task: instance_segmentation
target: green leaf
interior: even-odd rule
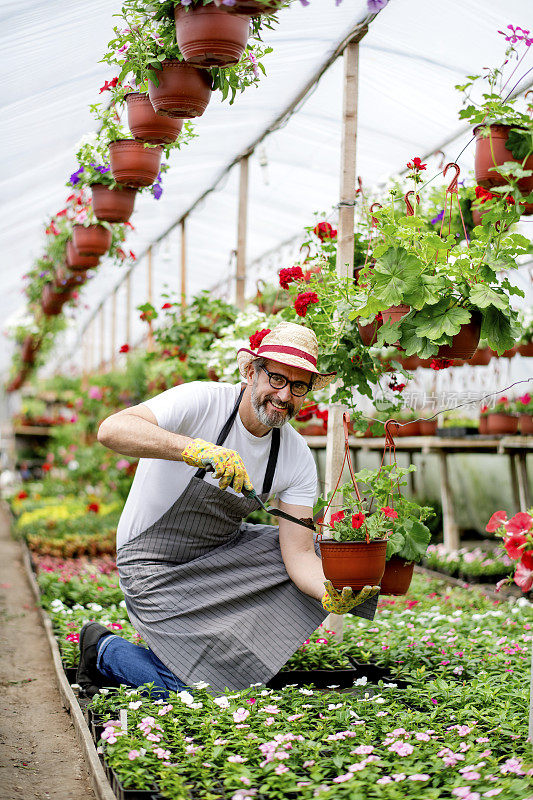
[[[528,130],[516,129],[512,128],[509,133],[506,144],[507,149],[511,151],[514,157],[522,161],[533,152],[533,130]]]
[[[387,560],[393,555],[400,552],[403,547],[405,542],[405,538],[400,531],[394,531],[387,540],[386,551],[386,558]]]
[[[420,561],[423,555],[425,554],[431,538],[431,532],[424,524],[415,519],[408,519],[404,524],[404,545],[401,551],[397,552],[399,556],[410,561]]]
[[[436,341],[444,335],[452,336],[458,333],[462,325],[467,324],[470,320],[471,315],[467,309],[454,305],[450,306],[450,299],[445,299],[428,309],[425,309],[416,314],[413,320],[415,324],[417,336],[424,337]]]
[[[520,329],[518,325],[512,322],[508,315],[493,306],[490,306],[482,311],[483,317],[481,332],[481,338],[486,339],[489,347],[496,351],[500,355],[506,350],[511,349],[520,336]]]
[[[422,269],[422,265],[418,258],[402,248],[391,247],[376,261],[372,281],[375,294],[389,305],[398,305],[404,303],[410,304],[409,296],[416,292],[417,286]]]
[[[478,283],[473,286],[470,292],[469,298],[471,303],[478,308],[486,308],[489,306],[493,306],[504,311],[508,308],[508,302],[506,298],[484,283]]]

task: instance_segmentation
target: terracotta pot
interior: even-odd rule
[[[438,350],[436,358],[459,359],[469,360],[476,351],[480,336],[482,318],[480,313],[472,310],[470,322],[462,326],[459,332],[453,337],[451,345],[441,345]]]
[[[242,14],[228,14],[226,9],[212,4],[190,8],[179,5],[174,6],[174,14],[177,44],[186,62],[194,66],[206,68],[231,66],[239,62],[246,47],[250,30],[250,16]]]
[[[486,188],[490,188],[507,184],[506,178],[490,170],[508,161],[520,163],[506,147],[506,143],[511,126],[495,124],[490,126],[490,133],[486,138],[481,135],[479,126],[473,130],[476,137],[475,174],[477,183]],[[533,175],[519,180],[517,185],[522,193],[529,194],[533,189]],[[529,170],[533,169],[533,155],[529,155],[524,168]]]
[[[119,140],[109,144],[111,169],[113,176],[117,182],[137,188],[149,186],[153,184],[159,172],[160,168],[162,147],[145,147],[143,143],[132,140]]]
[[[63,291],[76,288],[82,285],[86,282],[87,278],[86,272],[80,271],[76,272],[72,272],[60,266],[56,271],[53,283],[54,288],[59,291]]]
[[[80,256],[103,256],[109,249],[111,245],[112,233],[109,229],[101,225],[96,224],[85,227],[82,225],[74,225],[72,241],[75,248]]]
[[[468,362],[470,366],[488,365],[492,358],[492,352],[490,348],[484,347],[486,348],[477,349],[472,357]]]
[[[335,588],[341,589],[345,586],[350,586],[357,591],[361,589],[366,585],[378,585],[382,579],[385,569],[386,540],[380,540],[369,542],[338,542],[330,540],[320,540],[320,548],[323,568],[326,579],[330,580]]]
[[[311,423],[304,426],[297,431],[304,436],[325,436],[327,431],[322,424]]]
[[[514,357],[518,351],[518,347],[516,344],[515,346],[503,352],[503,354],[499,357],[510,359]]]
[[[21,350],[21,359],[24,363],[29,364],[33,364],[35,360],[35,356],[40,346],[40,342],[32,335],[28,335],[24,340]]]
[[[499,413],[487,414],[487,434],[505,434],[512,435],[517,433],[518,431],[519,418],[509,414]]]
[[[422,366],[422,361],[418,355],[414,355],[407,357],[401,357],[400,362],[404,369],[409,370],[414,370],[421,366]]]
[[[419,436],[421,432],[420,429],[420,425],[419,421],[414,421],[410,422],[402,423],[398,424],[397,422],[390,425],[390,431],[393,436],[401,437],[414,436]]]
[[[437,420],[421,420],[419,423],[420,435],[427,436],[434,436],[436,433],[438,424]]]
[[[48,316],[55,316],[61,313],[63,305],[71,299],[72,295],[71,290],[56,292],[51,284],[46,284],[41,295],[41,304],[44,314]]]
[[[134,208],[135,198],[137,190],[130,187],[110,188],[101,184],[94,184],[91,186],[92,194],[92,200],[93,210],[97,219],[113,223],[118,222],[127,222],[132,214]]]
[[[486,415],[482,415],[484,416],[480,416],[479,423],[479,434],[482,435],[487,435],[488,433],[488,416]]]
[[[401,304],[403,305],[393,306],[387,309],[382,312],[383,323],[387,323],[389,322],[394,323],[400,320],[404,316],[410,312],[411,308],[409,305]]]
[[[136,140],[153,144],[164,144],[176,141],[183,126],[183,119],[170,117],[166,115],[157,114],[147,93],[128,93],[125,98],[127,104],[128,124],[131,132]]]
[[[533,357],[533,342],[529,342],[518,346],[517,351],[519,354],[525,357]]]
[[[6,391],[10,393],[11,392],[19,390],[22,386],[25,381],[28,374],[28,368],[22,368],[19,372],[6,387]]]
[[[384,322],[376,318],[374,321],[366,325],[361,325],[358,321],[357,326],[363,345],[368,347],[374,345],[377,339],[377,332]]]
[[[149,80],[149,98],[155,110],[158,114],[184,119],[195,118],[203,114],[211,97],[212,80],[208,72],[194,67],[174,59],[168,59],[161,63],[162,70],[157,72],[158,80],[158,85]]]
[[[85,271],[85,270],[97,267],[99,263],[99,256],[81,256],[76,249],[72,240],[68,240],[66,248],[66,263],[68,268],[73,271]]]
[[[533,415],[529,414],[520,414],[519,417],[520,432],[525,435],[533,435]]]
[[[234,6],[228,6],[223,4],[223,0],[214,0],[215,5],[224,9],[227,13],[234,14],[245,14],[249,16],[255,16],[273,14],[280,8],[280,3],[276,0],[235,0]]]
[[[414,562],[409,562],[402,558],[393,555],[386,563],[383,577],[381,581],[381,586],[380,595],[406,595],[412,580],[414,568]]]

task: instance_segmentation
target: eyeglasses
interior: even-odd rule
[[[268,376],[270,386],[278,390],[282,389],[288,385],[290,385],[290,391],[293,396],[301,397],[306,395],[312,388],[312,383],[308,384],[302,381],[291,381],[281,374],[269,372],[263,365],[261,368]]]

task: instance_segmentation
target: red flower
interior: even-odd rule
[[[284,289],[288,289],[289,284],[294,281],[303,280],[304,278],[303,272],[300,266],[296,266],[294,267],[281,269],[279,273],[279,280],[280,286]]]
[[[172,303],[168,302],[167,302],[162,305],[161,310],[165,310],[170,309],[173,305]]]
[[[131,249],[130,251],[129,249],[129,254],[130,258],[134,261],[136,261],[136,256]]]
[[[357,513],[359,514],[352,515],[351,524],[353,529],[360,529],[364,523],[365,521],[365,515],[362,513]]]
[[[521,563],[526,569],[533,570],[533,550],[524,550],[522,552]]]
[[[443,369],[449,368],[453,364],[453,360],[444,358],[433,358],[430,364],[430,368],[436,371]]]
[[[475,191],[476,198],[481,202],[479,203],[484,203],[495,198],[495,195],[485,188],[480,186],[476,186]]]
[[[297,415],[296,418],[299,421],[307,421],[311,419],[318,411],[318,407],[317,403],[310,403],[302,408]]]
[[[118,77],[114,77],[111,81],[105,81],[104,85],[100,88],[99,93],[101,93],[105,91],[110,90],[115,87],[118,83]]]
[[[116,252],[117,256],[123,261],[127,258],[125,251],[121,248],[118,248]]]
[[[524,566],[522,563],[519,563],[515,572],[514,577],[514,582],[525,592],[530,591],[533,586],[533,571]]]
[[[87,511],[95,513],[98,513],[100,508],[98,503],[94,502],[87,505]]]
[[[523,551],[522,545],[527,544],[527,538],[520,534],[515,533],[509,537],[504,542],[504,547],[510,558],[517,559],[521,559]]]
[[[380,510],[387,518],[392,519],[396,519],[398,518],[398,514],[392,507],[386,506],[387,507],[382,507]]]
[[[486,526],[486,531],[491,533],[497,531],[507,520],[507,515],[505,511],[501,510],[494,513],[493,514],[490,519]]]
[[[263,329],[260,331],[256,330],[256,332],[249,337],[250,348],[254,350],[259,347],[262,341],[271,331],[271,329]]]
[[[331,523],[332,525],[345,519],[345,514],[344,509],[340,511],[335,513],[331,515]]]
[[[512,534],[522,535],[528,532],[533,526],[533,519],[527,512],[519,512],[513,516],[506,525],[507,531]]]
[[[322,410],[317,409],[316,413],[316,417],[322,420],[323,424],[323,428],[327,431],[327,427],[329,414],[328,409]]]
[[[337,237],[337,230],[333,228],[331,224],[325,221],[320,222],[314,227],[313,231],[318,238],[323,242],[326,239],[331,239]]]
[[[412,161],[407,163],[407,168],[412,170],[421,171],[426,169],[427,164],[422,164],[421,160],[419,157],[415,157]]]
[[[48,235],[53,234],[54,236],[58,236],[60,232],[55,224],[53,220],[52,220],[50,224],[46,230],[46,234]]]
[[[51,464],[47,463],[44,463],[41,468],[43,470],[41,471],[48,472],[51,468]]]
[[[483,405],[480,410],[480,413],[486,413],[488,411],[488,407],[487,405]]]
[[[27,498],[28,496],[27,492],[26,492],[22,490],[17,495],[17,499],[22,500]]]
[[[129,344],[126,343],[121,346],[119,352],[122,353],[128,353],[130,349],[130,348]]]
[[[399,384],[394,381],[393,380],[390,384],[389,382],[389,387],[392,391],[401,392],[403,391],[407,384],[403,383],[399,383]]]
[[[178,352],[178,359],[182,362],[186,361],[187,357],[187,355],[181,352]]]
[[[305,317],[307,313],[308,307],[311,304],[318,303],[318,295],[314,292],[304,292],[297,296],[294,303],[294,307],[296,311],[299,316]]]

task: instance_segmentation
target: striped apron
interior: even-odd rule
[[[131,622],[152,650],[171,671],[187,684],[203,680],[216,690],[247,688],[252,683],[266,683],[327,616],[320,602],[301,592],[289,578],[282,558],[277,527],[245,523],[242,519],[258,507],[255,500],[231,494],[203,480],[206,471],[198,470],[181,496],[156,522],[118,550],[117,561],[120,583]],[[280,441],[280,429],[273,429],[271,448],[261,495],[263,501],[268,498],[273,481]],[[244,387],[232,411],[215,444],[222,445],[232,427],[244,392]],[[354,613],[369,619],[374,617],[377,597],[354,609]]]

